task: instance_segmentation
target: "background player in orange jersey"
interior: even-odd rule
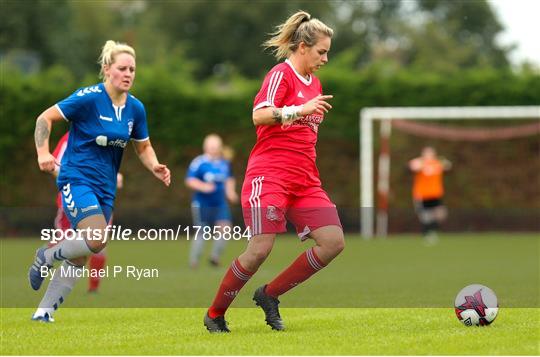
[[[415,210],[422,226],[422,232],[427,243],[432,244],[438,240],[437,232],[441,223],[447,218],[447,210],[443,203],[444,190],[443,181],[443,173],[451,169],[452,163],[444,158],[438,158],[436,151],[433,147],[426,146],[422,149],[421,156],[409,161],[409,169],[415,174],[414,178],[412,191]]]

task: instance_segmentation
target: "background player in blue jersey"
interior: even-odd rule
[[[195,158],[190,165],[186,177],[186,185],[194,191],[192,203],[193,226],[210,227],[212,232],[217,231],[222,233],[231,227],[231,213],[227,200],[234,204],[239,200],[235,188],[235,180],[233,176],[230,161],[224,157],[222,140],[217,134],[210,134],[204,139],[203,148],[204,153]],[[191,268],[197,268],[205,240],[200,230],[197,236],[193,238],[190,254],[190,264]],[[210,265],[217,266],[227,240],[215,236],[210,259]]]
[[[63,207],[72,226],[80,230],[77,239],[66,239],[51,247],[38,249],[34,262],[29,270],[29,279],[32,289],[39,290],[45,276],[44,272],[53,265],[54,261],[63,261],[46,292],[44,299],[51,302],[53,308],[44,309],[33,315],[34,320],[51,321],[52,313],[61,304],[72,289],[78,275],[83,268],[87,256],[100,251],[105,247],[105,229],[111,216],[116,192],[117,176],[125,146],[132,140],[136,152],[143,165],[168,187],[171,180],[170,172],[166,165],[160,164],[149,139],[144,106],[138,99],[129,94],[135,78],[135,51],[130,46],[112,41],[106,41],[100,57],[102,83],[79,89],[70,96],[44,111],[36,120],[35,139],[39,167],[42,171],[51,172],[59,164],[60,170],[56,183],[63,199]],[[63,119],[70,122],[70,136],[67,147],[61,162],[57,163],[49,148],[49,139],[52,123]]]

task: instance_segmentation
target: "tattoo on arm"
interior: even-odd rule
[[[276,123],[281,123],[282,120],[281,115],[281,110],[277,108],[274,108],[272,112],[272,117]]]
[[[50,133],[46,119],[40,116],[37,120],[36,124],[35,133],[34,133],[36,145],[39,147],[43,146],[45,142],[45,140],[49,138]]]

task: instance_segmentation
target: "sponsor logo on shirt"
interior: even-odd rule
[[[120,139],[112,140],[108,140],[107,136],[101,135],[97,136],[95,140],[97,145],[102,146],[110,146],[124,148],[127,146],[127,142],[124,140]]]
[[[112,140],[108,142],[109,147],[110,146],[124,148],[127,146],[127,142],[125,140],[119,139],[117,139],[113,141]]]
[[[312,114],[300,118],[294,121],[293,125],[302,125],[310,127],[316,134],[318,132],[318,128],[320,124],[323,120],[323,116],[319,114]]]
[[[297,95],[297,97],[302,98],[304,98],[304,96],[302,92],[300,90]]]
[[[100,146],[107,146],[107,137],[102,135],[98,136],[97,135],[95,142],[96,140],[96,144]]]

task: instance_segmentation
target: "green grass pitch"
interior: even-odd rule
[[[187,266],[188,245],[186,241],[172,242],[111,242],[108,248],[108,265],[132,264],[143,267],[158,267],[159,278],[147,279],[110,278],[103,280],[100,294],[86,294],[86,279],[81,280],[67,301],[55,315],[56,323],[48,324],[31,322],[30,317],[42,294],[31,290],[25,277],[35,248],[41,244],[35,239],[1,239],[1,355],[117,355],[370,355],[378,354],[451,355],[538,355],[540,351],[539,238],[533,234],[504,234],[444,235],[437,246],[427,247],[415,236],[401,236],[383,240],[365,241],[349,235],[346,249],[338,259],[314,277],[281,298],[282,314],[288,330],[281,332],[272,331],[265,324],[262,311],[254,308],[251,299],[252,292],[288,265],[309,243],[300,243],[291,237],[279,237],[269,259],[241,292],[227,315],[232,334],[209,335],[201,324],[205,309],[211,301],[225,268],[213,269],[203,264],[199,270],[191,271]],[[498,295],[501,309],[495,323],[486,327],[465,327],[456,318],[452,308],[455,295],[462,287],[472,283],[482,283],[492,288]],[[228,262],[243,249],[245,242],[230,242],[224,260]]]

